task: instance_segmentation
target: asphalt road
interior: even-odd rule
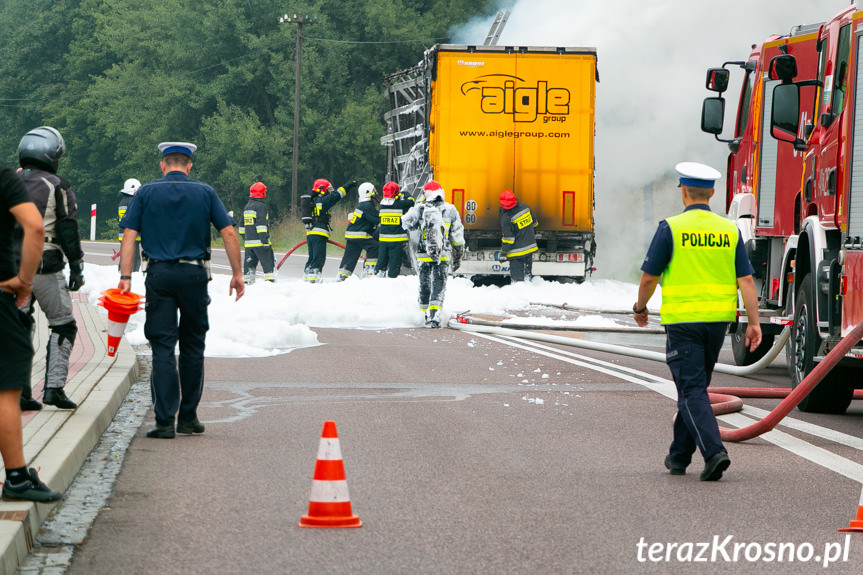
[[[733,464],[719,483],[699,482],[700,463],[694,463],[685,477],[669,476],[662,464],[670,439],[674,402],[656,391],[670,378],[664,364],[557,346],[540,350],[454,330],[407,329],[386,331],[316,330],[322,345],[264,359],[208,359],[201,419],[208,425],[205,435],[167,440],[146,439],[152,412],[133,441],[109,507],[100,514],[85,545],[75,552],[69,574],[157,573],[448,574],[480,573],[859,573],[863,564],[863,534],[837,534],[855,516],[861,493],[863,405],[855,401],[845,416],[790,414],[809,431],[780,427],[781,434],[727,446]],[[363,522],[361,529],[303,530],[296,523],[306,513],[322,426],[327,419],[337,424],[353,509]],[[782,355],[772,367],[749,379],[717,374],[713,385],[787,386]],[[613,340],[659,350],[661,336]],[[746,400],[746,405],[770,410],[777,400]],[[766,560],[784,544],[783,560]]]

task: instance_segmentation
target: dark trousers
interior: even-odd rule
[[[398,277],[400,273],[404,250],[407,243],[406,241],[401,242],[379,241],[378,260],[375,269],[375,274],[386,271],[387,277],[392,278]]]
[[[421,309],[440,309],[443,303],[447,281],[448,263],[444,262],[437,263],[431,262],[419,262],[419,278],[420,282],[418,302]]]
[[[327,237],[317,234],[308,234],[306,237],[308,252],[308,259],[304,269],[306,273],[316,272],[320,273],[324,267],[326,256]]]
[[[529,281],[532,276],[532,254],[527,254],[527,255],[509,259],[511,280],[514,282]]]
[[[156,422],[162,426],[173,425],[176,413],[178,421],[190,421],[196,419],[203,386],[205,337],[209,327],[207,308],[209,301],[207,289],[207,272],[203,267],[192,264],[157,262],[150,264],[146,278],[146,310],[145,335],[151,346],[153,362],[151,378],[151,386]],[[175,347],[179,340],[179,362],[175,355]]]
[[[719,323],[690,323],[666,325],[667,339],[667,352],[666,361],[672,374],[678,393],[678,412],[673,424],[673,440],[670,447],[670,454],[673,461],[688,466],[697,447],[705,460],[725,449],[722,443],[716,418],[711,408],[707,389],[724,340],[728,324],[720,321]]]
[[[244,275],[254,274],[259,261],[264,274],[273,274],[275,265],[275,259],[273,250],[271,246],[259,246],[257,247],[247,247],[244,251]]]
[[[360,255],[364,250],[366,253],[366,263],[376,263],[378,256],[378,240],[369,238],[367,239],[354,239],[346,240],[346,247],[339,269],[340,275],[348,276],[352,274],[355,268]]]

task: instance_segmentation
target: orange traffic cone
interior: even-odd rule
[[[142,296],[129,292],[123,294],[120,289],[115,288],[102,292],[102,297],[98,299],[98,304],[105,308],[108,312],[109,325],[108,330],[107,356],[114,357],[130,316],[140,310]]]
[[[353,516],[335,421],[325,421],[320,442],[311,492],[308,514],[301,517],[299,527],[361,527],[362,523],[357,515]]]
[[[856,519],[852,519],[850,522],[849,527],[843,528],[838,529],[839,532],[863,532],[863,492],[861,492],[861,497],[858,506],[857,510]]]

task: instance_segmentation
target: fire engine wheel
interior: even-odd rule
[[[731,334],[731,345],[735,364],[739,366],[746,366],[754,364],[762,358],[769,352],[773,345],[775,337],[774,335],[763,335],[761,344],[753,351],[750,351],[745,344],[745,324],[741,324],[735,333]]]
[[[817,327],[811,273],[805,277],[801,283],[795,302],[794,322],[791,335],[787,344],[786,353],[791,380],[792,389],[797,387],[815,366],[814,358],[821,343]],[[799,403],[798,408],[804,412],[810,412],[840,414],[845,412],[853,397],[854,389],[847,377],[843,377],[845,369],[837,366],[827,373],[819,384]]]

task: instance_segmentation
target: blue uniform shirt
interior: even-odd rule
[[[670,227],[665,220],[661,220],[644,260],[641,271],[654,276],[661,276],[673,257],[673,237]],[[738,233],[735,257],[736,277],[743,277],[754,274],[754,269],[748,259],[742,239]],[[709,206],[705,204],[694,204],[687,207],[684,211],[695,209],[711,211]]]
[[[144,184],[139,190],[119,226],[135,230],[141,235],[143,252],[154,261],[170,261],[180,259],[209,259],[211,223],[219,230],[232,225],[232,221],[221,201],[211,186],[192,179],[180,171],[172,171],[161,178]]]

